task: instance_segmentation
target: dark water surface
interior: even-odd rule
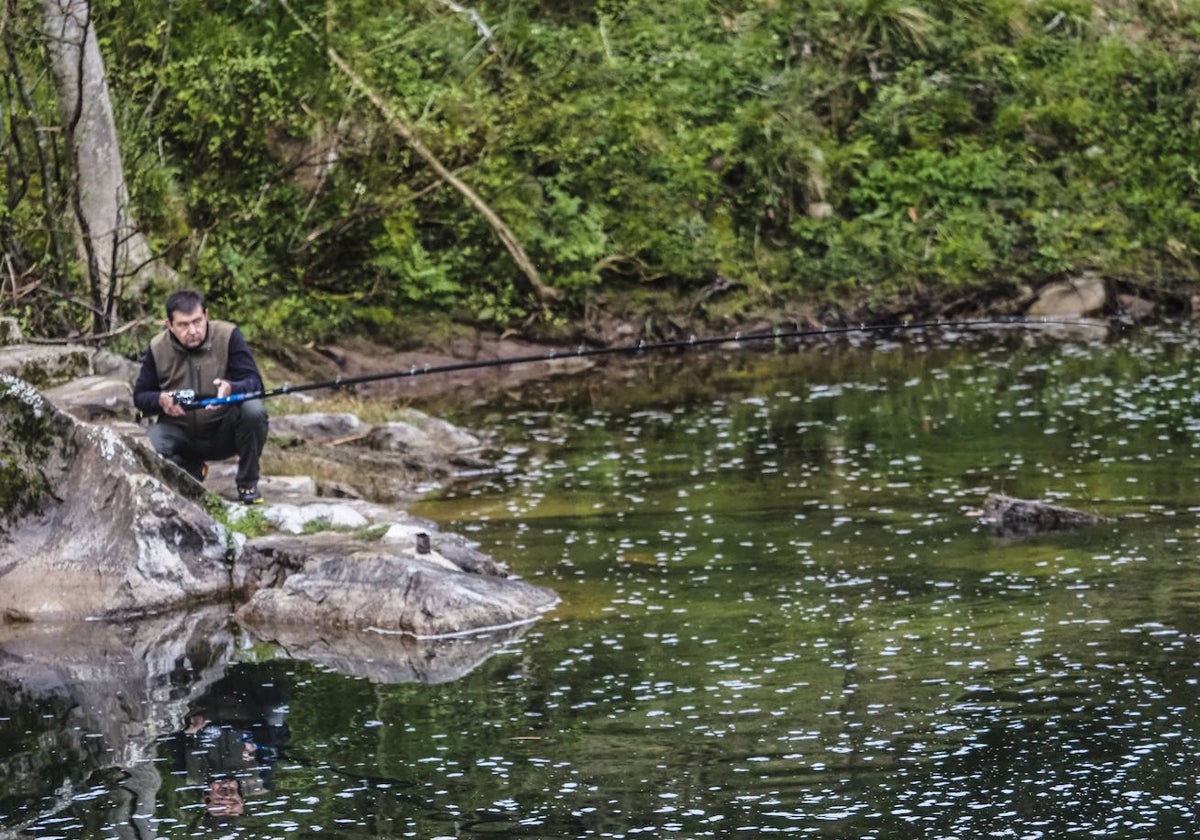
[[[508,637],[381,649],[369,638],[301,659],[221,626],[145,628],[112,642],[113,661],[74,660],[68,638],[54,667],[32,667],[20,648],[0,648],[0,833],[39,837],[732,837],[771,834],[856,838],[1193,837],[1198,820],[1200,721],[1199,404],[1192,366],[1198,336],[1188,327],[1111,338],[1083,335],[902,336],[890,341],[645,359],[455,411],[450,420],[503,433],[500,468],[422,503],[416,512],[472,537],[524,578],[560,592],[561,607]],[[997,490],[1097,512],[1114,520],[1090,531],[1018,541],[994,539],[970,512]],[[242,780],[242,815],[218,820],[203,807],[215,769]],[[200,708],[212,719],[201,761],[178,731],[183,712]]]

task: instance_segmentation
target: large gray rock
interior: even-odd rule
[[[38,388],[48,388],[90,376],[108,377],[132,382],[136,377],[139,367],[138,363],[108,351],[76,344],[61,344],[57,345],[9,343],[0,338],[0,373],[6,373],[26,381]]]
[[[78,419],[92,422],[121,420],[136,421],[137,413],[132,401],[132,384],[128,379],[92,374],[43,391],[44,396],[57,406]]]
[[[281,571],[274,585],[260,587],[236,614],[238,621],[254,627],[300,625],[334,630],[363,629],[406,633],[423,639],[505,627],[532,621],[559,602],[554,592],[513,579],[469,572],[436,551],[426,555],[384,547],[363,545],[344,538],[320,541],[286,538],[253,541],[246,552],[258,551]]]
[[[272,416],[270,424],[270,435],[275,438],[317,442],[330,442],[364,435],[372,429],[352,413],[323,413],[316,412],[307,414],[291,414]]]
[[[5,347],[0,356],[0,373],[9,374],[24,380],[38,388],[44,388],[93,374],[92,355],[88,348],[32,345],[14,345]]]
[[[464,430],[438,418],[431,417],[415,410],[409,410],[407,421],[386,423],[371,429],[366,438],[366,445],[375,449],[399,453],[416,452],[441,457],[476,451],[483,445],[480,439]]]
[[[81,423],[55,407],[26,382],[0,374],[0,612],[7,620],[72,619],[142,615],[224,596],[231,585],[226,559],[231,552],[229,534],[201,508],[202,489],[186,480],[177,468],[127,442],[109,428]]]

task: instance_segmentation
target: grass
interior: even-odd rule
[[[267,519],[260,507],[247,507],[238,517],[232,517],[230,503],[216,493],[208,493],[205,498],[205,509],[213,519],[225,527],[228,531],[240,533],[249,538],[264,536],[277,530],[274,524]],[[302,534],[306,536],[327,532],[340,532],[362,541],[375,541],[381,539],[390,528],[390,524],[371,524],[359,526],[337,526],[324,519],[317,519],[305,523]]]
[[[225,527],[227,531],[241,533],[250,538],[263,536],[274,531],[275,527],[265,516],[261,509],[254,507],[246,508],[243,514],[235,519],[231,517],[229,505],[225,499],[215,493],[208,493],[205,497],[204,504],[206,512],[216,521]]]
[[[342,526],[334,525],[324,519],[316,519],[305,523],[302,533],[306,536],[326,532],[338,532],[347,534],[358,540],[367,541],[374,541],[380,539],[388,531],[390,526],[386,524],[355,526]]]

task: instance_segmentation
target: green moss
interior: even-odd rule
[[[91,364],[86,353],[79,351],[59,354],[40,359],[26,361],[19,369],[20,378],[35,388],[48,388],[91,374]]]
[[[58,431],[54,421],[55,411],[30,384],[11,376],[0,376],[0,452],[21,460],[34,462],[43,460],[49,453]]]
[[[0,511],[7,520],[39,511],[48,495],[48,485],[39,468],[51,454],[60,430],[56,421],[59,416],[28,383],[11,376],[0,376]]]
[[[46,491],[45,480],[40,476],[33,476],[19,465],[7,459],[0,458],[0,513],[6,519],[12,519],[39,510]]]
[[[304,524],[302,532],[305,536],[332,530],[338,530],[331,523],[324,519],[309,520]]]

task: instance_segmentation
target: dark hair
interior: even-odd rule
[[[168,321],[173,321],[173,316],[175,312],[191,313],[198,308],[204,309],[206,305],[205,297],[201,292],[194,290],[182,290],[172,293],[166,300],[166,313]]]

